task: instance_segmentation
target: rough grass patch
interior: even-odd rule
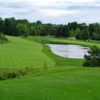
[[[12,71],[1,71],[0,74],[0,80],[4,80],[11,79],[18,78],[22,77],[26,75],[33,70],[31,69],[33,68],[30,68],[26,67],[26,68]]]

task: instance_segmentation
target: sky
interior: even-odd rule
[[[100,24],[100,0],[0,0],[0,17],[5,18],[11,17],[15,17],[17,19],[27,19],[32,22],[34,22],[38,20],[42,21],[44,23],[63,24],[67,24],[69,22],[77,21],[79,23],[94,23],[99,22]]]

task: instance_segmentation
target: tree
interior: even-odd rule
[[[85,61],[83,65],[89,67],[100,67],[100,48],[96,47],[98,46],[94,46],[87,52],[90,54],[86,55],[85,56]]]
[[[17,24],[16,28],[17,28],[18,35],[28,36],[29,34],[29,30],[27,25],[25,24]]]
[[[0,32],[4,32],[4,22],[2,18],[0,18]]]
[[[80,31],[78,29],[78,34],[76,35],[76,39],[83,40],[89,40],[89,32],[87,28],[84,29]]]
[[[4,33],[2,32],[0,32],[0,42],[6,40],[7,40]]]
[[[66,25],[59,25],[57,28],[57,32],[56,37],[68,37],[69,35],[68,29]]]
[[[16,22],[15,18],[6,18],[4,21],[5,33],[9,35],[15,35],[16,31]]]
[[[42,22],[38,20],[36,23],[40,25],[41,23],[42,25]]]
[[[89,26],[90,38],[94,40],[100,40],[100,24],[98,23],[94,23],[96,24],[90,24]]]
[[[12,17],[13,18],[6,18],[4,19],[0,18],[0,32],[2,32],[8,35],[17,36],[25,35],[24,36],[30,35],[45,36],[63,37],[76,37],[76,39],[85,40],[90,40],[88,39],[96,40],[100,40],[100,25],[99,23],[89,24],[91,25],[84,24],[86,23],[79,24],[76,22],[72,22],[67,24],[69,25],[63,25],[49,24],[51,23],[46,24],[42,24],[42,22],[40,21],[34,22],[32,23],[25,19],[16,19]]]
[[[68,23],[68,26],[69,30],[75,30],[79,27],[78,26],[77,22],[71,22],[73,23]]]
[[[36,29],[32,24],[30,27],[30,35],[36,35]]]
[[[89,33],[87,29],[84,29],[82,32],[82,40],[88,40],[89,38]]]
[[[76,37],[76,36],[81,34],[81,32],[79,28],[75,29],[77,30],[70,30],[70,37]]]

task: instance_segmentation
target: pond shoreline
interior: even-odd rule
[[[77,45],[73,44],[46,44],[50,49],[52,52],[53,53],[57,55],[58,56],[64,57],[65,58],[78,59],[84,59],[84,57],[87,53],[88,55],[88,52],[89,48],[84,46]]]

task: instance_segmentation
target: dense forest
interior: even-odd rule
[[[0,18],[0,32],[1,32],[8,35],[17,36],[30,36],[28,35],[37,36],[47,36],[62,37],[75,37],[76,39],[85,40],[90,40],[88,39],[96,40],[100,40],[100,24],[98,23],[90,24],[88,25],[85,23],[78,24],[77,22],[73,22],[66,24],[68,25],[64,25],[48,24],[44,24],[40,21],[34,22],[29,22],[29,21],[25,19],[21,20],[23,19],[7,18],[4,19]]]

